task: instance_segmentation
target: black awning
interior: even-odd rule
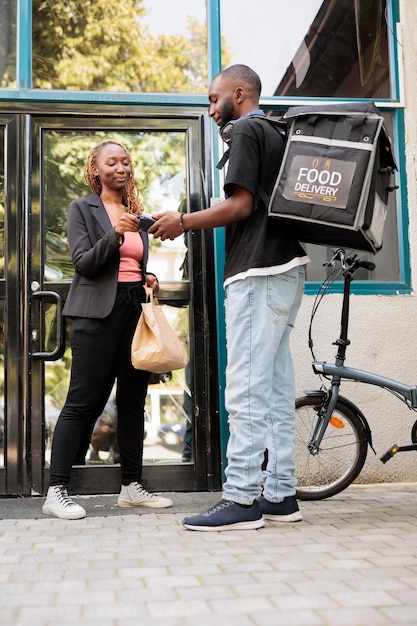
[[[391,94],[389,76],[388,40],[385,10],[387,0],[324,0],[305,37],[299,47],[275,92],[274,96],[320,97],[359,98],[389,98]]]

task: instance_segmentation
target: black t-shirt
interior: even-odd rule
[[[250,191],[255,197],[255,207],[250,217],[245,220],[234,223],[226,228],[226,247],[225,280],[254,268],[266,268],[284,265],[296,258],[305,257],[305,252],[292,232],[290,227],[278,220],[267,215],[267,208],[258,195],[258,190],[261,186],[267,195],[271,195],[284,151],[284,140],[280,133],[266,120],[249,116],[238,121],[233,130],[227,174],[225,180],[224,189],[226,196],[230,196],[233,184],[242,187]]]

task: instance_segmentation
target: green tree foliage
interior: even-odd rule
[[[189,37],[181,36],[152,36],[142,20],[148,11],[144,0],[124,0],[116,3],[100,0],[33,0],[33,87],[44,89],[62,89],[92,91],[159,92],[165,93],[194,92],[205,93],[207,89],[207,34],[205,25],[192,18],[188,18]],[[230,54],[224,49],[224,58],[226,62]]]
[[[2,0],[0,3],[0,87],[12,88],[16,87],[16,0]]]
[[[0,278],[4,278],[4,222],[5,218],[4,203],[4,130],[0,127]]]

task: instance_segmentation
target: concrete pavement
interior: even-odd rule
[[[43,516],[40,511],[43,498],[0,498],[0,624],[10,626],[88,625],[94,626],[336,626],[417,625],[417,484],[354,486],[327,501],[299,503],[305,520],[295,524],[280,524],[267,521],[264,528],[256,531],[193,532],[183,529],[181,521],[185,515],[203,510],[219,500],[219,493],[167,494],[175,500],[175,507],[158,511],[121,509],[115,506],[116,496],[90,496],[73,498],[87,509],[87,519],[66,521]]]

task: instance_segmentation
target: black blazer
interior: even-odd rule
[[[120,245],[101,199],[96,192],[86,197],[78,198],[71,202],[68,212],[67,231],[70,251],[75,270],[75,274],[62,312],[65,316],[72,317],[104,318],[112,311],[116,296],[120,258],[119,249]],[[140,233],[143,243],[142,275],[145,276],[148,257],[148,234],[142,230]]]

